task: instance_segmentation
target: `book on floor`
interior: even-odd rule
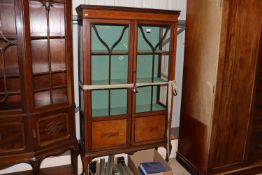
[[[145,163],[141,163],[139,167],[140,167],[140,171],[144,172],[142,173],[146,175],[147,174],[152,174],[164,172],[166,171],[166,168],[159,162],[143,162]]]

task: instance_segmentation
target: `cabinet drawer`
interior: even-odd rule
[[[117,120],[105,121],[93,122],[92,125],[92,145],[94,149],[101,147],[105,147],[125,145],[127,142],[127,120],[125,119],[121,120]]]
[[[254,132],[252,136],[251,143],[250,151],[251,155],[250,154],[252,160],[253,159],[261,159],[262,157],[262,131],[258,131],[260,132]]]
[[[164,139],[165,133],[165,117],[164,115],[159,115],[161,116],[140,117],[135,119],[135,142],[138,143],[138,142],[151,141],[157,140]]]
[[[36,124],[37,136],[38,145],[40,146],[44,146],[58,142],[66,139],[70,137],[69,114],[68,116],[68,113],[60,113],[58,114],[50,115],[47,117],[43,117],[39,118]]]
[[[24,128],[24,124],[19,122],[12,122],[8,123],[1,123],[0,126],[0,154],[3,153],[11,152],[20,151],[25,149],[25,139]]]

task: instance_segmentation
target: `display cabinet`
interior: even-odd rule
[[[32,164],[34,174],[38,174],[41,162],[45,157],[61,154],[67,150],[71,150],[72,156],[72,162],[76,173],[77,168],[76,159],[78,147],[75,135],[75,128],[73,92],[72,53],[71,14],[71,0],[2,0],[0,3],[0,168],[4,168],[14,164],[24,162]]]
[[[86,174],[88,164],[94,157],[118,153],[131,153],[138,150],[161,146],[165,146],[167,141],[168,121],[168,112],[167,108],[168,100],[168,85],[170,81],[174,80],[177,26],[179,11],[172,11],[102,6],[81,5],[77,8],[79,28],[79,83],[80,105],[80,117],[82,157],[84,161],[84,167]]]

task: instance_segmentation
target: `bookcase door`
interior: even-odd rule
[[[31,0],[29,3],[30,27],[31,43],[32,68],[33,72],[33,84],[34,104],[35,108],[56,104],[63,104],[68,103],[68,84],[67,80],[68,74],[68,70],[66,56],[66,45],[65,22],[65,3],[63,0],[59,1],[54,1],[46,2],[48,1]]]
[[[10,111],[20,109],[22,108],[21,81],[21,74],[20,70],[19,57],[17,53],[18,51],[17,47],[16,18],[15,0],[2,0],[0,3],[0,112],[5,111]]]

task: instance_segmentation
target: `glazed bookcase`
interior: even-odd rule
[[[167,120],[168,82],[174,80],[177,25],[177,21],[179,12],[159,10],[101,6],[82,5],[77,8],[79,28],[79,73],[80,117],[82,157],[84,161],[85,172],[87,172],[88,163],[95,157],[105,155],[119,153],[123,152],[130,153],[143,149],[151,148],[166,145],[168,124]]]
[[[72,162],[76,171],[76,164],[77,142],[75,136],[73,90],[72,66],[71,11],[71,0],[2,0],[0,3],[0,168],[4,168],[17,163],[25,162],[31,164],[35,175],[38,174],[41,162],[45,157],[52,156],[63,153],[67,150],[71,150],[72,156]]]

